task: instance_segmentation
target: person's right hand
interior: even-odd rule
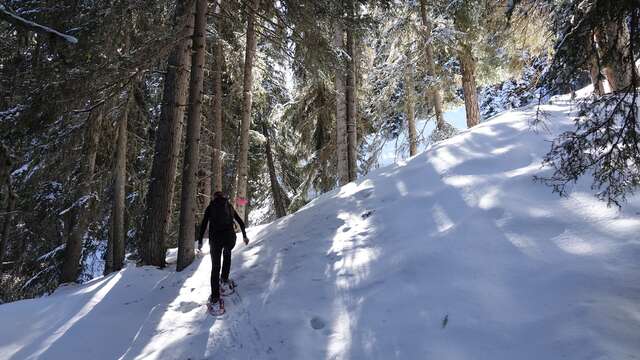
[[[248,246],[249,241],[250,240],[246,237],[245,236],[243,240],[246,246],[247,244]]]

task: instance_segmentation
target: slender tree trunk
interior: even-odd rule
[[[243,100],[240,141],[240,150],[239,154],[236,196],[240,202],[236,202],[237,211],[241,218],[245,218],[245,202],[247,202],[248,170],[249,133],[251,124],[252,92],[253,76],[252,72],[256,48],[255,19],[255,13],[259,10],[260,0],[253,0],[251,3],[251,9],[248,9],[248,14],[246,38],[246,44],[243,87]]]
[[[337,173],[340,186],[349,183],[348,141],[347,130],[347,113],[345,84],[344,71],[341,60],[335,71],[336,110],[336,140],[337,162]],[[344,33],[341,25],[337,23],[334,38],[334,47],[339,50],[344,47]]]
[[[462,82],[464,95],[467,123],[467,127],[470,128],[480,123],[480,113],[476,86],[475,73],[475,61],[473,57],[470,45],[462,41],[458,52],[462,76]]]
[[[588,45],[592,50],[592,53],[590,59],[589,66],[590,64],[590,76],[592,83],[595,95],[600,96],[605,94],[604,86],[602,80],[601,71],[601,63],[595,39],[595,35],[589,36]]]
[[[122,269],[124,261],[126,232],[125,223],[126,171],[127,161],[127,130],[131,93],[129,93],[127,102],[123,111],[123,114],[118,125],[118,133],[117,137],[115,175],[114,184],[114,195],[112,213],[112,232],[109,240],[105,270],[105,274]]]
[[[211,179],[211,175],[209,171],[211,162],[210,157],[202,156],[202,152],[200,158],[201,164],[197,174],[198,182],[198,188],[196,197],[198,207],[196,217],[197,219],[203,214],[211,199],[212,194],[211,187],[212,183]],[[201,135],[201,144],[200,148],[206,150],[211,150],[207,143],[210,137]],[[207,165],[206,160],[210,160]]]
[[[439,85],[435,83],[436,77],[436,70],[433,54],[433,47],[431,41],[431,37],[432,25],[427,12],[426,0],[420,0],[422,22],[425,29],[424,44],[426,57],[427,73],[430,78],[431,84],[428,88],[426,94],[430,99],[429,103],[433,104],[436,121],[436,125],[438,129],[444,129],[445,124],[444,120],[443,101]]]
[[[115,180],[113,218],[114,223],[113,266],[114,272],[122,269],[124,263],[126,231],[125,220],[126,177],[127,171],[127,153],[128,137],[127,129],[131,95],[130,95],[122,118],[118,127],[118,134],[116,160],[116,175]]]
[[[0,189],[5,184],[7,184],[7,200],[6,213],[4,217],[4,221],[0,241],[0,272],[2,269],[2,262],[4,258],[8,241],[8,238],[13,208],[12,203],[13,194],[10,177],[11,161],[7,148],[0,143]]]
[[[621,91],[626,89],[631,86],[634,80],[638,77],[634,58],[630,52],[630,37],[629,28],[624,20],[610,21],[605,27],[602,33],[605,53],[603,57],[605,64],[604,69],[604,73],[610,85],[611,91]]]
[[[590,76],[594,90],[594,94],[598,96],[604,95],[605,92],[603,83],[601,79],[600,72],[600,67],[596,55],[591,56],[590,69]]]
[[[103,272],[104,276],[114,272],[113,267],[113,249],[114,235],[115,237],[114,230],[114,222],[112,218],[110,225],[109,238],[108,238],[106,254],[105,255],[105,267]]]
[[[11,170],[11,160],[8,149],[4,145],[0,144],[0,185],[8,183],[9,181]]]
[[[409,138],[409,153],[411,157],[417,154],[417,135],[415,119],[415,108],[414,104],[415,100],[414,96],[413,63],[407,58],[405,73],[405,107],[407,115],[407,122]]]
[[[347,31],[347,52],[349,56],[347,75],[347,92],[346,96],[347,104],[347,151],[349,182],[357,180],[357,60],[357,50],[355,44],[353,24],[353,13]]]
[[[62,283],[75,282],[78,276],[79,269],[82,252],[83,240],[90,224],[90,210],[93,196],[92,192],[98,143],[103,116],[101,108],[96,116],[90,116],[87,122],[84,138],[84,153],[86,156],[86,161],[82,166],[80,182],[76,198],[81,203],[76,206],[74,203],[73,215],[74,223],[67,238],[64,259],[61,272],[60,281]]]
[[[177,264],[176,268],[178,272],[190,265],[195,256],[194,252],[195,230],[196,224],[195,213],[197,205],[196,192],[198,183],[197,174],[199,162],[199,147],[201,127],[202,97],[204,74],[204,67],[206,44],[207,0],[197,0],[193,41],[193,53],[191,70],[190,91],[189,96],[190,100],[183,166],[180,223]]]
[[[265,150],[266,150],[267,164],[270,180],[273,201],[277,219],[286,215],[286,208],[287,206],[284,200],[284,194],[277,179],[274,161],[271,146],[271,137],[266,123],[262,123],[263,133],[266,139]]]
[[[222,133],[223,129],[222,118],[222,73],[224,57],[222,43],[217,36],[214,41],[213,82],[214,91],[213,104],[214,139],[213,143],[212,162],[212,192],[222,191],[222,160],[221,156],[222,142]],[[222,30],[221,22],[219,16],[221,4],[216,7],[216,28],[219,34]]]
[[[188,36],[179,39],[169,57],[163,93],[163,101],[155,145],[154,158],[151,173],[151,180],[147,197],[147,209],[140,238],[143,264],[165,267],[166,242],[170,227],[177,162],[180,150],[180,145],[182,133],[182,123],[187,96],[190,63],[191,59],[191,36],[193,32],[193,15],[192,6],[185,7],[193,2],[178,2],[176,10],[176,19],[187,16],[184,34]]]
[[[2,271],[2,264],[5,258],[7,247],[9,240],[9,236],[13,218],[13,211],[15,210],[16,196],[10,183],[11,182],[7,182],[7,188],[8,194],[6,209],[6,213],[4,219],[0,241],[0,271]]]

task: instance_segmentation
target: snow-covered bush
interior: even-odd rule
[[[479,90],[481,115],[483,121],[503,111],[528,105],[537,99],[538,93],[538,80],[541,73],[547,65],[547,56],[543,55],[536,58],[527,66],[523,69],[522,73],[519,77],[506,80],[500,83],[483,87]]]

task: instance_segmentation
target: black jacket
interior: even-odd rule
[[[213,237],[215,233],[214,234],[212,223],[216,221],[212,217],[212,206],[213,200],[208,206],[205,211],[202,222],[200,228],[200,233],[198,239],[199,246],[202,246],[203,237],[208,224],[209,226],[210,242]],[[243,221],[234,209],[232,207],[233,213],[233,217],[240,227],[243,235],[246,239],[245,225]],[[226,199],[223,201],[227,201]]]

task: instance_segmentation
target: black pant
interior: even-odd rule
[[[210,252],[212,259],[211,286],[212,296],[213,300],[220,296],[219,285],[219,280],[220,276],[223,281],[227,281],[229,277],[231,262],[231,252],[235,245],[236,241],[236,234],[231,231],[230,232],[214,233],[210,235]],[[221,267],[221,254],[223,259],[222,264],[222,273],[220,273]]]

